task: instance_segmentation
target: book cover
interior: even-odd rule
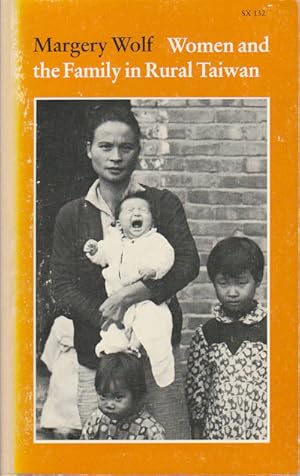
[[[293,1],[262,2],[171,0],[138,1],[103,0],[2,0],[1,47],[1,342],[1,474],[269,474],[298,474],[297,449],[297,42],[297,3]],[[176,195],[183,208],[174,212],[176,225],[168,237],[175,249],[175,265],[181,250],[176,240],[179,233],[178,214],[184,214],[201,262],[200,271],[176,289],[183,316],[180,343],[177,347],[184,380],[187,372],[190,342],[197,328],[211,321],[217,298],[206,268],[208,257],[216,243],[229,236],[251,238],[264,255],[264,277],[260,278],[256,296],[269,316],[263,336],[258,341],[268,349],[263,358],[266,376],[265,417],[258,401],[242,411],[260,431],[252,437],[236,410],[233,424],[227,426],[225,417],[207,416],[206,437],[179,435],[153,441],[127,437],[121,441],[80,440],[81,424],[76,405],[77,367],[85,355],[77,340],[87,334],[75,326],[75,349],[64,333],[73,320],[61,320],[62,328],[54,327],[62,313],[58,305],[58,292],[53,296],[53,265],[59,254],[56,247],[60,209],[69,202],[85,196],[98,175],[94,139],[87,138],[86,127],[90,112],[101,109],[134,113],[141,132],[140,145],[136,159],[135,182],[150,190],[166,190]],[[241,368],[247,369],[247,355],[225,366],[228,389],[221,373],[218,391],[227,390],[211,398],[223,405],[244,401],[232,383]],[[91,269],[77,233],[80,226],[73,223],[68,236],[70,248],[79,242],[82,253],[74,265],[72,254],[64,257],[83,280]],[[170,225],[156,216],[158,232],[166,234]],[[260,384],[250,382],[245,393],[256,395]],[[262,352],[251,364],[259,376]],[[167,202],[165,213],[172,213],[173,202]],[[107,151],[111,144],[101,141],[101,149]],[[166,395],[166,413],[173,404]],[[115,179],[121,173],[119,169],[111,172]],[[57,399],[61,390],[65,400]],[[247,333],[246,342],[254,340]],[[95,237],[86,233],[85,240]],[[126,144],[125,153],[133,146]]]

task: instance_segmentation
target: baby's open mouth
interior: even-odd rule
[[[137,229],[142,227],[142,223],[143,223],[141,219],[133,219],[131,224],[132,228]]]

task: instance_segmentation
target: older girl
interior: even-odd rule
[[[219,303],[214,309],[214,317],[196,330],[192,338],[190,349],[186,387],[186,392],[192,426],[193,438],[197,439],[236,440],[265,440],[268,434],[268,406],[267,315],[266,310],[255,300],[255,294],[263,278],[264,266],[264,257],[262,251],[254,241],[245,237],[229,237],[217,243],[209,255],[207,265],[208,274],[214,286]]]

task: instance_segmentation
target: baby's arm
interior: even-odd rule
[[[97,241],[93,239],[89,239],[85,244],[83,250],[86,255],[90,261],[94,263],[103,267],[104,267],[108,264],[107,261],[105,250],[104,241],[102,240],[101,239],[98,243]]]
[[[199,257],[194,240],[191,234],[183,207],[178,197],[166,189],[159,193],[159,200],[155,205],[154,209],[157,219],[156,223],[159,231],[166,238],[173,248],[175,252],[175,260],[174,264],[168,273],[162,279],[143,281],[151,292],[151,299],[155,304],[160,304],[176,294],[180,290],[184,288],[188,283],[195,279],[199,272]]]
[[[156,234],[151,236],[151,241],[149,241],[149,246],[147,249],[147,253],[145,253],[143,265],[140,266],[139,271],[141,278],[145,280],[150,279],[160,279],[167,274],[172,267],[174,263],[175,259],[175,255],[173,247],[169,243],[164,236],[158,233],[154,233]]]
[[[83,251],[88,255],[94,256],[97,253],[98,249],[98,243],[97,241],[93,239],[90,239],[85,243]]]

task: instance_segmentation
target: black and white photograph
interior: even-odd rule
[[[240,97],[224,98],[99,98],[35,98],[35,290],[35,442],[66,443],[78,440],[82,444],[117,441],[150,442],[268,442],[270,434],[270,386],[268,301],[269,261],[269,98]]]

